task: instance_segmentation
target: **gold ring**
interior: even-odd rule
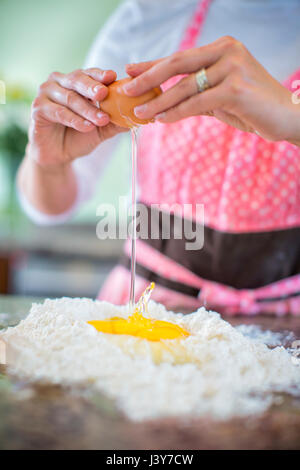
[[[205,68],[203,68],[195,74],[198,92],[201,93],[210,88]]]

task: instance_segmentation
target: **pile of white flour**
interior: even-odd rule
[[[16,327],[7,329],[0,336],[8,345],[11,359],[9,366],[14,373],[36,380],[45,380],[55,383],[92,385],[116,401],[118,407],[134,420],[150,419],[163,416],[208,415],[221,419],[262,412],[272,403],[271,390],[283,391],[300,384],[300,367],[293,364],[289,353],[282,346],[270,350],[265,344],[245,336],[220,318],[218,314],[201,309],[190,315],[175,314],[166,310],[163,306],[152,301],[149,304],[149,315],[155,318],[173,322],[187,329],[191,334],[187,339],[167,341],[162,345],[135,337],[111,335],[97,332],[87,321],[119,316],[128,317],[127,308],[87,299],[64,299],[57,300],[46,300],[43,305],[34,304],[28,317]]]

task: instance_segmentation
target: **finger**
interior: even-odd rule
[[[198,115],[207,114],[212,110],[221,108],[225,105],[227,101],[226,94],[226,87],[222,84],[218,86],[205,91],[205,92],[195,95],[176,106],[156,116],[156,120],[160,122],[167,123],[175,122],[188,117]]]
[[[74,91],[66,89],[62,87],[55,82],[53,82],[48,86],[47,91],[47,96],[51,101],[64,106],[73,111],[78,115],[91,122],[97,126],[101,126],[109,124],[110,119],[108,115],[100,111],[88,100],[84,98]]]
[[[149,69],[154,65],[164,59],[160,59],[155,61],[150,61],[137,63],[127,64],[125,68],[127,74],[131,76],[131,77],[135,77],[143,73]]]
[[[117,77],[117,73],[112,70],[104,70],[97,68],[90,68],[83,70],[83,72],[88,75],[95,80],[101,82],[106,85],[108,85],[115,81]]]
[[[81,70],[77,70],[69,74],[62,74],[58,72],[55,72],[49,76],[61,86],[67,89],[75,91],[81,95],[85,97],[94,101],[102,101],[108,95],[108,90],[106,86],[98,81],[92,78]]]
[[[195,73],[193,73],[178,82],[178,83],[154,99],[142,105],[135,108],[134,111],[137,117],[145,119],[151,119],[156,115],[176,106],[183,101],[198,93],[199,92]],[[226,69],[225,62],[221,58],[217,63],[205,70],[210,88],[213,87],[220,83],[226,77]]]
[[[222,41],[217,41],[211,45],[176,53],[156,63],[143,73],[130,82],[123,86],[124,92],[130,96],[138,96],[163,83],[171,77],[181,74],[193,73],[204,67],[208,67],[216,62],[221,56],[225,46]]]
[[[166,57],[151,61],[143,61],[145,62],[127,64],[125,68],[125,69],[129,76],[135,77],[148,70],[153,66],[159,63],[168,58],[169,57]],[[224,37],[217,39],[213,44],[217,46],[218,45],[222,45],[228,41],[228,38]]]
[[[56,123],[68,127],[72,128],[80,132],[89,132],[96,127],[89,121],[76,114],[72,111],[65,107],[58,104],[54,103],[47,99],[44,99],[38,106],[33,109],[33,114],[32,116],[35,121],[38,117],[42,117],[50,122]]]
[[[135,115],[139,118],[146,119],[150,119],[158,114],[163,112],[173,107],[197,93],[197,86],[196,81],[194,75],[190,75],[184,78],[176,85],[152,100],[142,105],[135,107],[134,110]]]

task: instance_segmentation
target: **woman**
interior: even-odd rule
[[[88,60],[88,69],[65,75],[54,72],[42,87],[34,103],[29,145],[19,176],[19,185],[24,207],[37,221],[47,223],[63,221],[88,197],[104,157],[111,149],[112,144],[107,139],[122,131],[109,122],[109,117],[98,110],[95,103],[104,99],[107,93],[106,86],[117,78],[114,70],[103,71],[94,67],[121,69],[129,62],[138,62],[166,56],[179,47],[180,52],[166,59],[127,66],[127,73],[136,77],[133,88],[125,90],[128,94],[136,95],[171,78],[163,87],[165,93],[145,107],[136,110],[137,116],[156,117],[157,123],[143,128],[140,141],[139,174],[141,201],[148,206],[154,203],[203,203],[205,207],[205,247],[188,257],[179,243],[148,240],[138,243],[137,295],[151,279],[158,282],[154,298],[170,306],[181,304],[190,309],[203,304],[226,313],[300,313],[299,196],[298,186],[300,167],[300,127],[299,108],[293,103],[291,91],[279,83],[285,78],[291,77],[284,85],[289,86],[300,76],[297,52],[300,44],[299,21],[300,1],[254,0],[179,1],[162,3],[154,1],[125,2],[97,40]],[[100,296],[115,303],[128,302],[129,273],[126,266],[116,268],[109,278]],[[247,46],[275,78],[270,75],[250,53],[243,44]],[[179,74],[189,75],[178,83],[173,77]],[[230,33],[240,41],[226,36]],[[76,158],[90,154],[82,160]]]

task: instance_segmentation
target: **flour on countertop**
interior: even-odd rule
[[[268,330],[263,330],[260,326],[256,325],[248,325],[242,324],[235,327],[240,332],[245,336],[250,338],[250,339],[258,341],[263,343],[270,347],[274,347],[279,346],[285,343],[291,343],[295,339],[295,335],[291,331],[275,332]]]
[[[9,365],[12,372],[36,380],[43,380],[61,384],[81,384],[93,386],[116,401],[118,407],[132,420],[143,420],[166,416],[198,416],[209,415],[219,419],[224,419],[264,412],[272,402],[271,390],[286,391],[300,384],[300,367],[293,365],[290,354],[282,346],[271,349],[260,341],[244,335],[241,327],[234,328],[216,313],[207,311],[203,308],[190,315],[175,314],[166,310],[163,306],[152,301],[149,304],[149,315],[154,318],[174,322],[188,330],[191,334],[187,339],[165,341],[158,356],[153,343],[140,338],[99,333],[87,321],[104,319],[114,316],[128,317],[127,308],[88,299],[64,299],[46,300],[43,305],[34,304],[27,318],[17,326],[0,333],[0,337],[8,344],[12,359]],[[180,351],[181,363],[176,352]]]

